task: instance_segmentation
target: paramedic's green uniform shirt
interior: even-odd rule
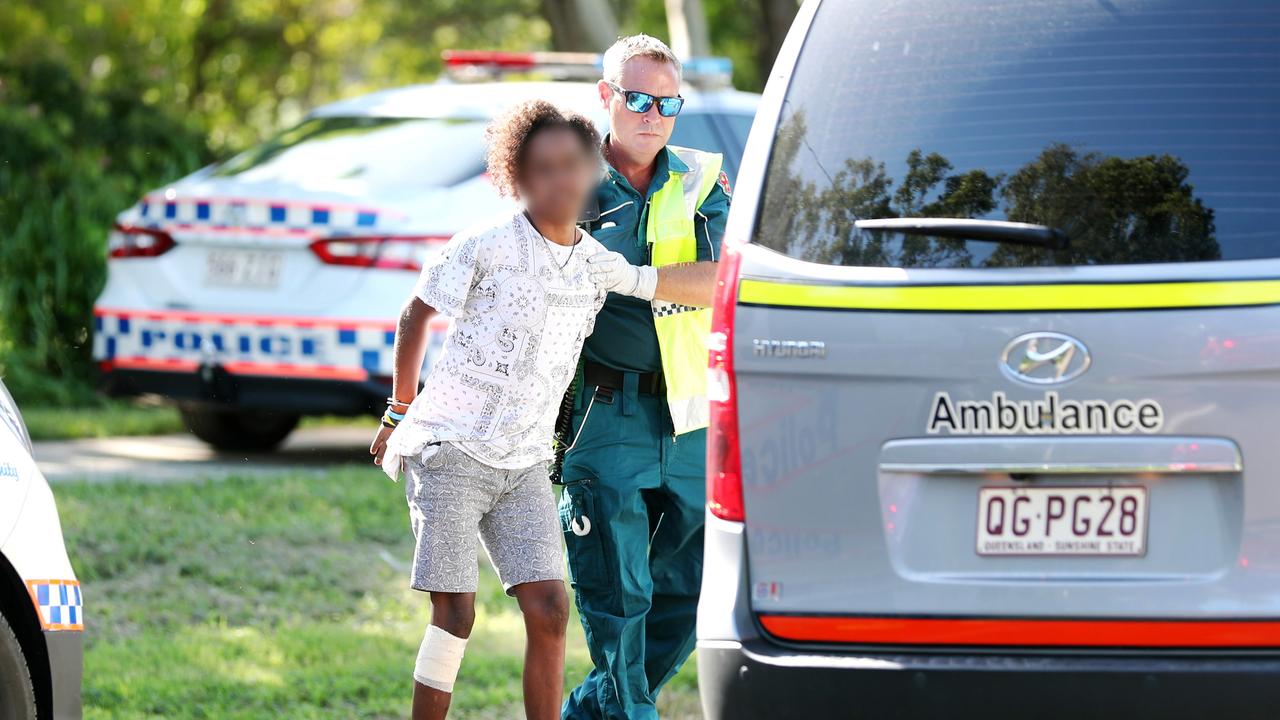
[[[670,171],[687,172],[688,166],[669,150],[665,150],[657,157],[657,167],[650,186],[642,197],[617,170],[609,167],[607,177],[596,192],[601,216],[586,226],[589,233],[609,250],[619,252],[633,265],[647,265],[650,261],[645,231],[648,219],[648,199],[668,181]],[[594,333],[587,338],[583,352],[585,359],[621,370],[646,373],[661,371],[660,350],[649,302],[611,292],[597,318]],[[729,205],[729,197],[721,183],[717,184],[699,208],[694,222],[698,241],[698,260],[715,260],[718,256]]]

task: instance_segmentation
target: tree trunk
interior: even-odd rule
[[[553,48],[560,51],[601,52],[615,41],[619,32],[618,22],[607,0],[542,0],[543,15],[551,27]]]
[[[211,0],[205,10],[202,21],[197,25],[192,41],[192,61],[190,65],[192,73],[189,92],[186,101],[187,107],[196,107],[207,87],[206,73],[211,72],[207,67],[215,56],[220,54],[230,35],[230,27],[232,11],[231,0]]]
[[[798,2],[794,0],[758,0],[762,21],[757,43],[757,65],[762,83],[768,81],[775,60],[798,9]]]
[[[705,14],[701,0],[665,0],[671,49],[682,59],[710,56],[711,47]]]

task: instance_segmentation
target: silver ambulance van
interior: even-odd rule
[[[804,5],[771,77],[740,170],[721,265],[712,341],[707,550],[698,639],[700,683],[707,718],[1280,717],[1280,233],[1280,3],[1242,0],[828,0]]]

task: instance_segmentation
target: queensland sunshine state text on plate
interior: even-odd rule
[[[1147,521],[1147,489],[1133,484],[1111,486],[1005,487],[984,487],[979,490],[977,548],[978,555],[1093,555],[1144,556]]]

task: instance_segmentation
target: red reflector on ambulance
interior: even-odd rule
[[[1071,647],[1184,648],[1233,648],[1280,647],[1280,620],[1227,620],[1223,621],[1171,620],[946,618],[895,617],[759,615],[759,620],[766,632],[779,639],[804,642],[880,645],[943,646]]]

